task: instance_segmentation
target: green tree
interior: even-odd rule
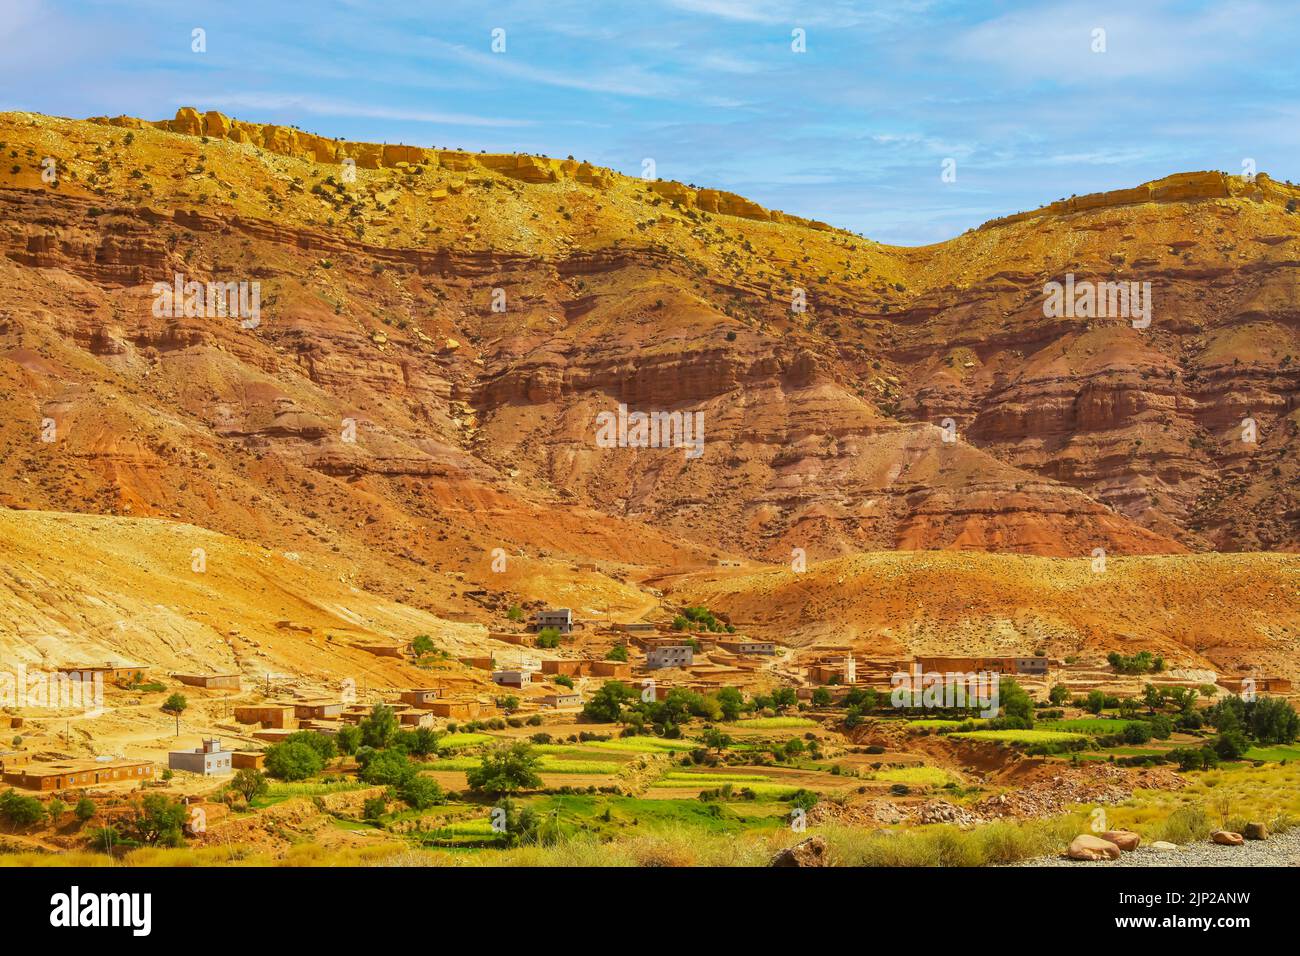
[[[136,839],[147,845],[180,846],[184,843],[183,827],[189,817],[186,807],[162,794],[148,794],[136,806],[132,826]]]
[[[431,728],[427,727],[418,727],[412,731],[399,733],[398,745],[407,752],[422,758],[428,757],[438,751],[440,734]]]
[[[811,700],[813,705],[819,707],[829,706],[832,702],[832,696],[829,690],[825,687],[818,687],[813,691]]]
[[[555,684],[566,687],[570,689],[574,689],[574,682],[571,676],[561,674],[555,676],[553,680]]]
[[[82,797],[78,801],[74,809],[74,816],[80,822],[84,823],[94,817],[97,809],[95,803],[87,797]]]
[[[415,637],[412,642],[412,650],[418,657],[422,657],[433,652],[436,648],[432,638],[428,635],[423,634]]]
[[[356,725],[349,724],[340,727],[335,737],[336,746],[341,753],[348,755],[354,755],[361,744],[361,728]]]
[[[627,647],[625,643],[617,643],[605,655],[606,660],[622,662],[627,662],[629,658]]]
[[[1067,687],[1062,684],[1056,684],[1049,690],[1049,700],[1052,705],[1058,707],[1062,706],[1069,698],[1069,692]]]
[[[619,721],[622,716],[623,708],[636,697],[631,688],[619,681],[608,681],[584,704],[583,716],[590,721],[602,723],[614,723]]]
[[[539,788],[542,782],[537,770],[539,758],[527,743],[517,742],[506,746],[501,746],[484,756],[479,767],[470,769],[466,774],[467,782],[472,790],[495,795],[505,794]]]
[[[405,754],[395,748],[385,750],[364,750],[359,755],[359,761],[362,763],[360,777],[366,783],[396,787],[400,787],[411,779],[417,772]]]
[[[322,766],[326,766],[337,757],[338,753],[336,742],[331,736],[314,731],[299,731],[286,737],[283,743],[300,743],[305,744],[317,752],[321,759]]]
[[[398,795],[400,799],[413,809],[424,810],[444,802],[446,798],[444,790],[433,779],[417,772],[413,774],[398,787]]]
[[[267,749],[265,763],[267,772],[275,778],[286,781],[304,780],[320,772],[323,768],[324,764],[319,752],[310,745],[300,742],[288,743],[274,744]]]
[[[230,785],[233,790],[243,796],[246,802],[251,803],[255,798],[268,792],[269,784],[264,774],[254,768],[241,768],[234,776]]]
[[[507,616],[509,620],[516,623],[522,621],[524,618],[524,611],[517,605],[512,605],[507,612]]]
[[[178,692],[174,692],[166,699],[161,708],[163,712],[174,716],[176,721],[176,735],[179,735],[179,723],[180,717],[187,708],[188,704],[186,697]]]
[[[1088,693],[1084,707],[1089,712],[1095,715],[1100,715],[1105,706],[1105,696],[1102,691],[1094,689]]]
[[[1017,681],[1004,676],[999,678],[998,687],[999,699],[1004,717],[1018,721],[1026,729],[1033,727],[1034,717],[1033,700]]]
[[[744,699],[740,690],[734,687],[723,687],[717,692],[716,697],[721,709],[723,720],[730,722],[737,720],[743,711]]]
[[[21,827],[28,827],[44,821],[46,816],[46,809],[39,799],[22,795],[13,790],[9,790],[0,795],[0,815],[15,825]]]
[[[373,708],[371,714],[360,722],[361,745],[379,749],[387,748],[395,738],[399,728],[399,722],[393,708],[382,704],[376,704]]]
[[[557,627],[549,626],[543,628],[538,632],[536,640],[536,647],[546,649],[553,649],[559,647],[561,640],[561,634]]]

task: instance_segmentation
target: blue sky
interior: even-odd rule
[[[718,0],[329,2],[64,2],[0,0],[0,106],[76,117],[120,113],[161,119],[183,104],[352,139],[576,156],[635,175],[649,156],[661,177],[734,190],[768,206],[829,221],[880,241],[907,244],[941,241],[985,220],[1078,193],[1128,186],[1177,171],[1213,168],[1239,173],[1246,157],[1277,178],[1300,180],[1300,13],[1292,2],[1013,2]],[[207,52],[191,52],[191,30],[206,30]],[[505,53],[492,52],[492,30],[505,30]],[[941,179],[945,159],[956,160],[956,182]],[[806,53],[791,50],[796,28],[806,35]],[[1105,52],[1092,52],[1097,29],[1105,30]]]

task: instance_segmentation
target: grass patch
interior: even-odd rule
[[[734,722],[734,726],[739,728],[762,729],[783,729],[808,728],[820,726],[818,722],[808,718],[788,716],[746,718]]]
[[[589,744],[593,749],[636,753],[681,752],[693,750],[701,745],[687,741],[645,736],[618,737],[607,741],[594,741]]]
[[[1028,730],[1020,729],[1018,730],[984,730],[956,733],[951,736],[964,739],[1026,745],[1039,744],[1066,743],[1087,739],[1086,735],[1070,732],[1034,729]]]
[[[956,782],[956,778],[948,771],[942,768],[926,766],[915,766],[884,769],[871,774],[869,779],[880,782],[899,783],[917,786],[925,786],[940,787],[950,783]]]

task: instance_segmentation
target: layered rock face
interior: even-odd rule
[[[435,565],[483,582],[491,549],[661,567],[728,553],[781,561],[879,549],[959,549],[1056,556],[1298,548],[1297,455],[1297,189],[1197,173],[996,222],[935,247],[898,250],[769,210],[721,191],[629,179],[576,161],[348,143],[183,109],[174,120],[74,122],[20,114],[0,115],[0,140],[15,157],[0,168],[0,502],[58,510],[174,515],[229,533],[384,555],[383,584],[447,601],[458,589],[429,572]],[[1128,314],[1046,314],[1044,285],[1073,281],[1150,283],[1150,324],[1138,329]],[[258,321],[202,308],[159,309],[158,283],[170,287],[192,283],[258,283]],[[654,448],[617,423],[638,412],[666,416]],[[41,179],[43,156],[57,159],[58,180]],[[698,456],[679,428],[704,429]],[[39,440],[51,420],[57,440]]]

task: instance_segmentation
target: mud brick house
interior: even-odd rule
[[[433,726],[435,715],[429,710],[412,708],[396,711],[396,716],[403,727],[411,728]]]
[[[523,669],[493,671],[492,679],[497,685],[515,688],[521,688],[531,683],[531,671]]]
[[[345,703],[338,701],[331,701],[318,700],[300,702],[293,705],[294,716],[299,719],[330,720],[339,718],[344,713]]]
[[[429,688],[418,688],[400,692],[399,698],[401,702],[417,708],[424,707],[440,698],[442,692],[441,688],[433,687]]]
[[[168,767],[173,770],[180,770],[208,776],[224,775],[233,772],[232,753],[222,749],[221,742],[217,737],[203,740],[201,747],[192,750],[172,751],[168,753]]]
[[[475,719],[480,715],[481,707],[478,701],[470,699],[453,700],[449,699],[442,699],[433,701],[426,705],[428,709],[434,716],[453,719]]]
[[[138,783],[154,779],[154,765],[148,761],[127,760],[104,762],[88,760],[32,764],[26,767],[4,772],[3,777],[5,783],[18,788],[40,791],[52,791],[118,783]]]
[[[541,705],[556,708],[580,706],[581,702],[581,696],[575,692],[558,692],[543,696],[541,699]]]
[[[261,769],[265,763],[266,756],[264,751],[236,751],[231,753],[232,765],[233,769]]]
[[[572,610],[567,608],[542,610],[535,613],[533,623],[534,629],[538,631],[547,628],[554,628],[562,634],[570,634],[573,629],[573,617]]]
[[[1048,657],[983,657],[917,656],[916,663],[922,671],[928,673],[959,673],[986,672],[1010,675],[1042,676],[1048,673],[1053,663]]]
[[[690,645],[670,645],[653,648],[647,652],[645,665],[647,669],[656,669],[682,667],[689,667],[693,662],[694,651]]]
[[[589,662],[576,660],[542,660],[541,665],[541,673],[548,675],[581,676],[589,670]]]
[[[294,705],[263,704],[239,706],[234,707],[234,717],[238,723],[259,725],[265,729],[279,729],[292,728],[296,726]]]
[[[209,689],[226,689],[238,691],[242,689],[241,677],[237,674],[211,674],[207,675],[191,674],[174,674],[174,679],[188,686],[194,686]]]
[[[479,656],[458,658],[459,662],[469,667],[484,670],[492,670],[495,666],[495,660],[493,656]]]
[[[590,666],[590,675],[628,681],[632,676],[632,666],[630,662],[607,661],[591,661]]]
[[[7,771],[12,771],[20,767],[24,767],[30,765],[32,756],[28,753],[13,750],[0,752],[0,773]]]
[[[1290,694],[1292,690],[1292,682],[1288,679],[1280,677],[1258,677],[1254,678],[1222,679],[1219,684],[1231,692],[1240,695],[1243,691],[1252,686],[1246,682],[1253,680],[1253,688],[1254,693],[1277,694]]]
[[[148,669],[142,665],[128,664],[107,664],[105,665],[64,665],[53,668],[56,672],[64,675],[85,674],[100,676],[105,683],[122,684],[133,684],[142,683],[147,679]]]
[[[776,653],[776,647],[774,642],[745,639],[719,639],[716,646],[733,654],[747,654],[772,655]]]

